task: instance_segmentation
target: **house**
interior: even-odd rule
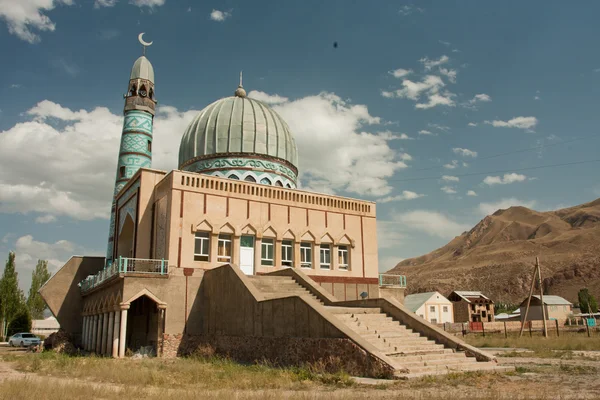
[[[48,336],[53,333],[57,333],[60,328],[60,325],[55,317],[51,316],[44,319],[36,319],[32,320],[32,324],[31,333],[37,335]]]
[[[453,303],[454,313],[454,322],[494,322],[494,305],[493,301],[478,291],[453,291],[448,298]]]
[[[502,313],[495,315],[495,320],[496,322],[513,321],[520,321],[520,309],[518,308],[509,314],[507,313]]]
[[[432,323],[450,323],[454,322],[453,307],[453,303],[441,294],[438,292],[429,292],[425,293],[422,293],[407,295],[404,300],[404,305],[410,310],[421,317]]]
[[[565,322],[568,316],[573,315],[573,304],[567,300],[559,296],[551,295],[544,295],[543,299],[544,301],[544,306],[546,314],[546,319],[551,320],[557,320],[560,322]],[[527,316],[527,320],[543,320],[542,307],[542,303],[539,295],[534,295],[531,299],[529,310]],[[527,298],[520,304],[521,320],[523,321],[525,317],[525,311],[527,304]]]

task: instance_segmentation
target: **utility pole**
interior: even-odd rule
[[[535,284],[537,277],[538,284],[540,287],[540,298],[542,310],[543,321],[544,337],[547,337],[547,330],[546,313],[545,306],[543,300],[543,290],[541,276],[541,270],[539,264],[539,259],[540,258],[536,257],[536,261],[534,269],[533,274],[530,290],[525,311],[525,314],[523,318],[519,335],[519,338],[522,337],[523,332],[525,323],[527,320],[528,313],[530,306],[530,302],[532,297]]]

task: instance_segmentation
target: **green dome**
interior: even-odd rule
[[[297,148],[293,136],[284,120],[274,111],[264,103],[245,97],[245,92],[240,86],[234,96],[221,99],[213,103],[201,111],[188,126],[182,138],[179,153],[179,169],[201,172],[209,167],[191,167],[200,161],[209,159],[237,157],[259,159],[254,165],[258,171],[264,170],[263,161],[275,163],[293,171],[294,183],[298,165]],[[211,165],[212,171],[215,167]]]

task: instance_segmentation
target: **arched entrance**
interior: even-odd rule
[[[160,351],[160,346],[163,330],[164,311],[165,307],[163,304],[159,304],[147,295],[143,295],[130,302],[130,307],[127,314],[126,348],[135,353],[144,347],[144,353],[151,353],[156,356]]]
[[[135,225],[133,220],[130,214],[126,214],[124,222],[122,226],[118,237],[117,248],[117,257],[124,257],[133,258],[134,244]]]

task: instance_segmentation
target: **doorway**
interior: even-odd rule
[[[246,235],[242,235],[240,239],[240,268],[243,273],[247,275],[254,275],[254,246],[255,240],[254,236]]]

